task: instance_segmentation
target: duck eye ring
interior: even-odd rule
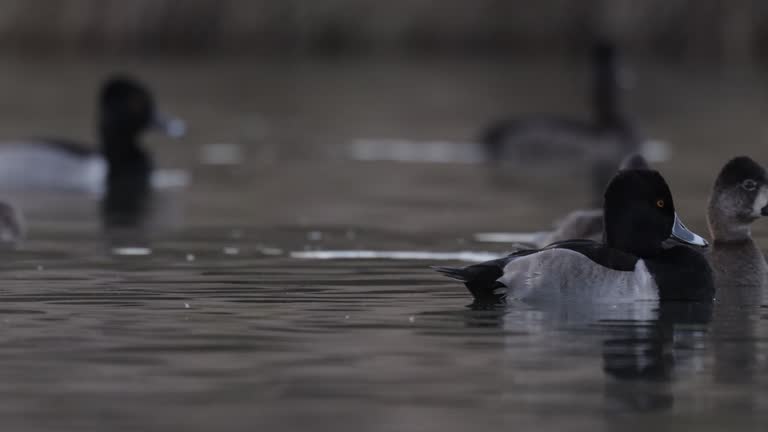
[[[656,206],[659,208],[664,208],[665,205],[665,201],[661,199],[660,199],[656,201]]]
[[[741,187],[746,190],[749,191],[753,191],[757,189],[757,183],[756,181],[751,179],[747,179],[742,182]]]

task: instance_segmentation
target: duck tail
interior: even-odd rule
[[[430,268],[443,275],[450,278],[463,282],[467,282],[470,277],[470,272],[469,272],[463,268],[452,267],[442,266],[432,266]]]
[[[469,266],[461,268],[440,266],[433,266],[432,269],[445,276],[464,283],[477,302],[488,303],[499,303],[504,302],[508,288],[496,280],[503,275],[503,270],[494,262],[488,262]]]

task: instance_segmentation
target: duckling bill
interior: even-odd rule
[[[682,245],[665,248],[662,243],[671,238],[688,245],[706,246],[707,242],[700,236],[687,229],[677,216],[670,190],[665,180],[656,170],[625,170],[616,174],[607,187],[604,198],[604,243],[587,240],[572,240],[555,243],[541,249],[522,250],[502,258],[462,268],[434,267],[436,271],[464,283],[477,302],[498,303],[510,298],[534,301],[576,301],[581,299],[601,301],[668,300],[711,301],[714,296],[712,271],[705,257],[697,251]]]

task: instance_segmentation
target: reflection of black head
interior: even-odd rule
[[[121,187],[112,187],[107,193],[102,202],[102,222],[104,227],[108,229],[123,228],[142,228],[149,212],[150,194],[148,190],[141,190],[129,187],[121,191]]]
[[[642,258],[652,257],[661,251],[662,243],[670,237],[675,219],[675,211],[671,193],[665,179],[655,170],[625,170],[619,172],[612,180],[606,189],[604,205],[605,241],[608,246],[631,253]]]
[[[683,352],[676,352],[672,345],[676,334],[683,332],[695,333],[706,327],[712,320],[713,302],[660,302],[657,320],[632,326],[622,326],[621,333],[603,341],[603,371],[617,381],[606,383],[606,396],[616,402],[620,402],[623,407],[632,411],[651,412],[670,410],[674,405],[674,397],[670,388],[660,384],[674,379],[676,370],[689,367],[689,360],[695,353],[690,346],[690,356]],[[656,382],[655,386],[645,386],[642,382]]]
[[[148,89],[136,80],[126,77],[114,77],[104,82],[99,99],[99,107],[102,151],[108,163],[108,169],[106,195],[102,205],[104,220],[107,225],[133,225],[144,216],[149,192],[149,178],[152,167],[150,156],[140,147],[139,135],[151,127],[155,118],[155,109],[152,97]]]
[[[603,347],[604,371],[616,378],[626,380],[665,381],[671,379],[675,361],[674,354],[669,348],[677,327],[689,328],[693,326],[705,327],[711,322],[713,310],[713,302],[660,302],[657,319],[640,325],[623,328],[631,333],[604,340]],[[688,331],[694,332],[699,329],[695,328]]]

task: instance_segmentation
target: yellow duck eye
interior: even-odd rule
[[[664,200],[661,200],[661,199],[657,201],[656,204],[658,208],[664,208],[665,204]]]

